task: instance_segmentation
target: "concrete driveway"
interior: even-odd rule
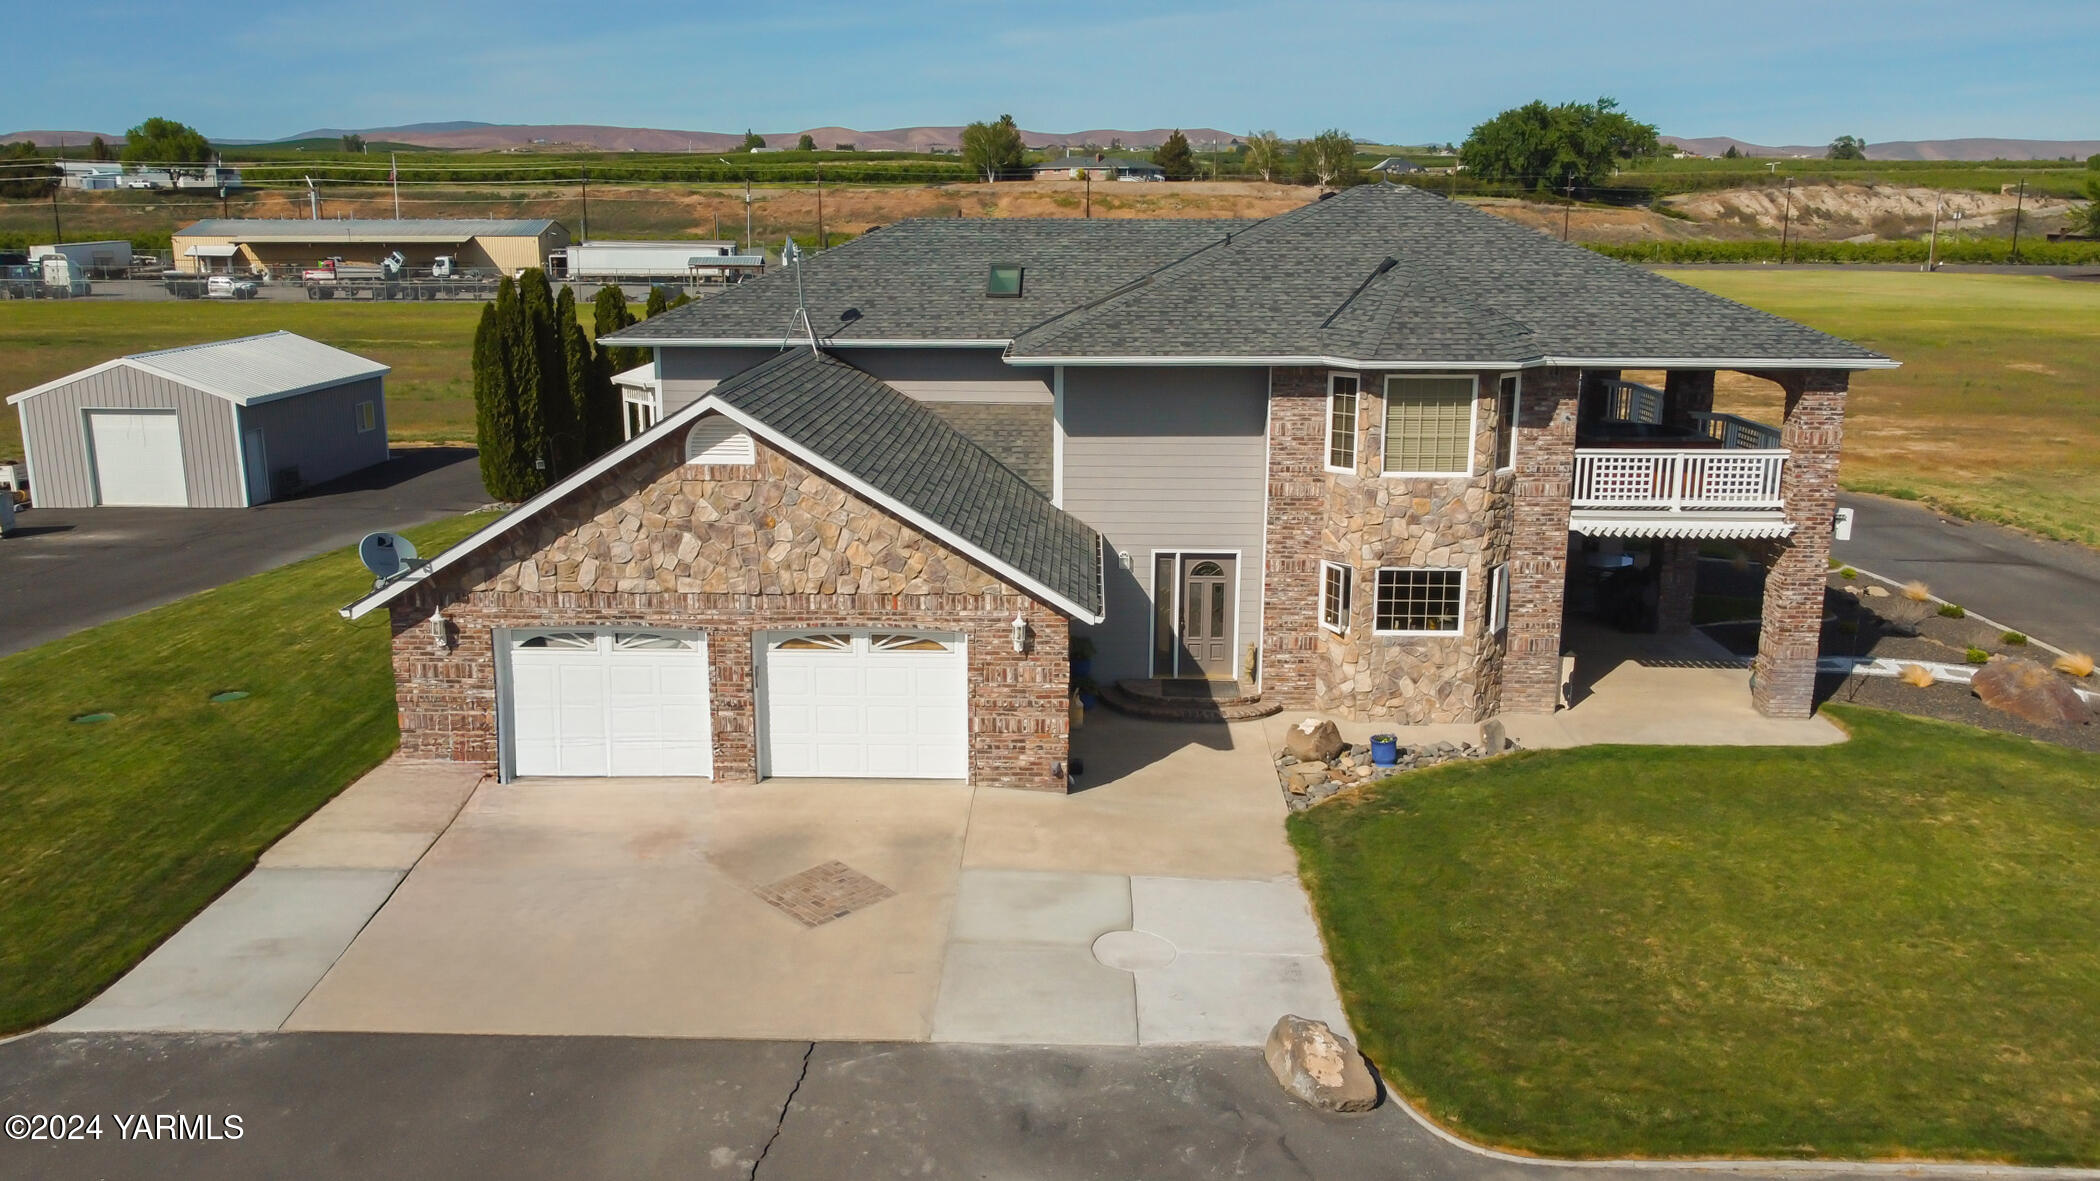
[[[1297,881],[1261,726],[1169,726],[1108,717],[1082,732],[1087,789],[1067,797],[941,782],[784,780],[735,787],[680,780],[484,780],[464,802],[458,771],[397,762],[381,768],[271,850],[257,870],[99,999],[58,1024],[68,1030],[212,1030],[595,1035],[1092,1045],[1257,1044],[1285,1011],[1343,1021],[1308,903]],[[433,840],[409,837],[451,807],[459,811]]]
[[[388,462],[288,500],[249,509],[156,509],[150,508],[32,509],[18,516],[19,533],[0,541],[0,655],[24,649],[306,557],[349,545],[373,530],[394,530],[471,510],[487,503],[473,449],[416,446],[397,450]]]

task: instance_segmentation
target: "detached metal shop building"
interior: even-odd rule
[[[352,219],[318,220],[283,218],[279,219],[206,219],[177,230],[171,239],[176,270],[193,273],[234,271],[248,274],[258,267],[280,270],[313,266],[322,258],[339,257],[349,264],[373,265],[398,249],[411,267],[428,267],[438,255],[453,255],[464,267],[492,269],[508,274],[546,265],[549,254],[570,244],[567,229],[551,219]]]
[[[258,336],[143,353],[113,360],[8,397],[20,418],[34,504],[67,508],[113,505],[225,508],[251,507],[385,461],[388,453],[383,383],[391,367],[284,331]]]

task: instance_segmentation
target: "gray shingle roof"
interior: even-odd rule
[[[1559,241],[1483,211],[1405,185],[1366,185],[1267,220],[1154,272],[1127,290],[1038,324],[1013,340],[1010,357],[1331,357],[1377,363],[1520,363],[1548,358],[1872,362],[1886,359],[1857,345]]]
[[[845,362],[805,347],[788,350],[715,386],[709,393],[945,530],[1098,617],[1102,610],[1101,540],[1096,532],[1054,505],[1027,482],[920,403]]]
[[[1120,286],[1254,222],[1239,220],[1099,219],[969,219],[915,219],[888,226],[803,260],[802,284],[814,329],[825,340],[849,345],[857,340],[1008,341],[1029,326]],[[776,341],[795,338],[796,283],[792,268],[780,267],[758,280],[743,283],[607,337],[609,342]],[[1015,263],[1025,267],[1021,298],[991,298],[985,294],[987,271],[992,263]]]

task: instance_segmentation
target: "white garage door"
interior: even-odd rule
[[[775,776],[871,777],[963,779],[968,777],[967,662],[961,637],[912,633],[839,631],[768,637],[762,647],[764,774]]]
[[[187,499],[178,422],[174,411],[130,411],[92,410],[85,412],[99,504],[134,506],[187,506]]]
[[[521,776],[711,776],[711,737],[705,640],[694,633],[618,630],[513,634],[510,651],[510,711],[515,774]]]

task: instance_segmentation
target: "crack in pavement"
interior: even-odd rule
[[[784,1100],[774,1129],[755,1159],[747,1175],[747,1181],[756,1181],[760,1168],[781,1134],[791,1106],[807,1077],[816,1042],[808,1042],[805,1046],[799,1073]]]

